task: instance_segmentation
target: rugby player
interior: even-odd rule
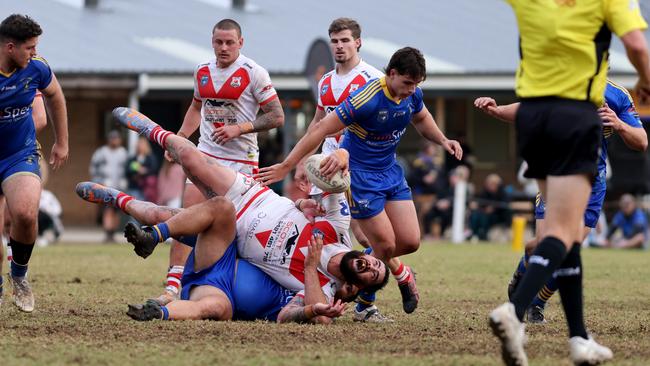
[[[39,162],[40,156],[35,134],[35,125],[32,114],[32,107],[36,93],[39,89],[44,97],[54,125],[55,139],[52,149],[49,162],[56,171],[68,158],[68,148],[67,114],[64,95],[56,78],[45,60],[36,56],[36,48],[42,29],[34,20],[27,16],[13,13],[0,23],[0,111],[0,176],[1,186],[0,193],[5,196],[7,208],[12,221],[9,234],[12,257],[9,279],[13,288],[14,302],[21,311],[30,312],[34,310],[34,296],[26,275],[37,233],[37,218],[41,187]],[[3,284],[0,277],[0,289]]]
[[[601,139],[601,150],[598,160],[598,171],[592,184],[592,189],[587,208],[584,213],[584,226],[582,242],[596,225],[601,212],[606,192],[606,183],[608,148],[608,138],[614,133],[618,134],[630,149],[638,151],[646,151],[648,143],[647,135],[634,105],[633,99],[626,89],[608,80],[605,92],[605,105],[598,110],[600,116],[603,123],[603,131]],[[512,296],[526,270],[530,256],[541,237],[543,230],[545,209],[544,198],[538,193],[535,204],[536,238],[527,243],[525,253],[519,262],[508,287],[508,297]],[[532,323],[545,323],[544,311],[546,303],[557,290],[557,281],[552,277],[535,297],[527,312],[527,322]],[[500,106],[491,98],[486,97],[476,98],[474,105],[490,116],[513,124],[519,103]]]
[[[186,114],[177,135],[189,138],[200,127],[200,135],[198,147],[201,152],[218,160],[223,165],[248,175],[257,172],[259,153],[257,141],[257,132],[263,131],[282,126],[284,122],[283,110],[267,71],[251,59],[241,53],[244,42],[240,25],[232,19],[223,19],[214,26],[212,33],[212,46],[216,57],[198,65],[194,73],[194,98]],[[170,251],[170,260],[165,292],[155,300],[164,305],[178,296],[183,266],[191,248],[173,240]],[[183,192],[183,207],[189,207],[204,200],[203,195],[188,180]],[[171,161],[170,155],[165,154],[166,158]],[[258,116],[260,108],[263,112]]]
[[[215,213],[221,209],[226,217],[231,209],[222,201],[230,201],[236,214],[231,225],[222,224],[217,234],[223,241],[229,243],[236,242],[238,255],[266,272],[282,286],[292,291],[301,291],[304,287],[305,248],[311,235],[311,231],[316,229],[323,233],[324,247],[319,266],[319,278],[323,296],[332,299],[337,289],[351,285],[361,288],[382,288],[388,280],[388,268],[380,261],[373,257],[350,249],[348,207],[343,195],[331,195],[332,205],[322,204],[326,209],[324,218],[315,218],[312,224],[293,202],[276,194],[267,187],[263,187],[251,178],[220,165],[216,159],[203,154],[189,141],[165,130],[137,111],[126,108],[115,108],[114,115],[121,123],[149,138],[170,152],[175,161],[182,165],[187,175],[206,197],[220,208],[209,211]],[[172,237],[195,235],[205,229],[206,223],[199,220],[194,212],[201,209],[187,208],[162,223],[141,229],[133,225],[127,226],[129,239],[135,246],[136,254],[147,257],[158,243]],[[197,261],[185,269],[184,276],[194,275],[195,268],[208,268],[201,255],[188,257],[188,262]],[[115,204],[124,210],[133,197],[120,193],[115,194]],[[301,209],[306,202],[300,200],[296,202]],[[200,241],[194,250],[199,252]],[[156,210],[145,210],[150,214]]]
[[[352,185],[352,195],[351,212],[368,238],[374,255],[387,263],[400,284],[404,310],[408,313],[414,311],[419,300],[414,274],[396,258],[416,251],[420,243],[420,232],[412,197],[401,167],[397,164],[395,150],[408,125],[411,122],[423,137],[441,145],[458,159],[462,158],[462,149],[457,141],[447,139],[438,127],[423,102],[422,90],[417,86],[426,76],[425,60],[419,50],[407,46],[394,53],[386,69],[386,76],[370,81],[354,93],[317,124],[315,128],[309,130],[282,163],[261,169],[256,178],[265,185],[279,181],[327,136],[334,134],[347,127],[341,147],[350,153],[349,163]],[[348,160],[331,153],[323,162],[321,172],[327,176],[348,168]]]
[[[519,154],[529,165],[525,177],[536,179],[546,205],[544,230],[541,240],[530,257],[527,269],[511,299],[492,311],[489,316],[490,327],[501,342],[502,358],[508,365],[526,365],[524,316],[533,299],[553,275],[556,279],[568,325],[570,356],[575,364],[598,364],[613,358],[611,350],[595,342],[586,330],[583,313],[582,268],[580,249],[584,228],[582,222],[597,168],[598,154],[602,132],[602,122],[597,109],[604,105],[609,49],[612,31],[620,37],[626,49],[628,57],[639,73],[639,79],[635,91],[643,104],[650,96],[650,65],[646,41],[642,31],[647,27],[636,0],[539,1],[508,0],[514,11],[519,27],[519,47],[521,59],[517,72],[516,93],[521,103],[516,113],[515,121]]]

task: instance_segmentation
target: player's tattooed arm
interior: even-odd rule
[[[301,323],[305,323],[310,321],[309,314],[306,314],[305,310],[304,299],[302,296],[294,296],[292,300],[282,309],[278,315],[277,322],[280,323],[288,323],[292,322]]]
[[[278,98],[277,98],[261,106],[262,114],[255,119],[252,123],[253,130],[247,132],[256,132],[268,130],[279,127],[283,126],[284,122],[284,112],[281,104]]]

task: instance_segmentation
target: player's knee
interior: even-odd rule
[[[206,202],[216,221],[231,222],[235,217],[235,209],[233,204],[227,199],[223,197],[215,197]]]
[[[19,210],[11,213],[12,224],[15,225],[25,227],[31,227],[36,225],[37,221],[37,212],[30,210]]]
[[[400,247],[402,253],[401,255],[407,254],[415,252],[419,249],[420,244],[420,240],[409,240],[402,244]]]
[[[383,260],[387,260],[391,258],[393,258],[395,251],[395,244],[393,243],[383,243],[380,245],[374,245],[373,248],[373,252],[376,257],[379,258]]]
[[[227,304],[218,297],[212,297],[205,299],[201,302],[202,304],[201,314],[203,319],[227,320],[229,312],[229,304]]]
[[[176,152],[176,158],[184,168],[191,170],[195,167],[201,162],[203,157],[201,153],[197,150],[189,147],[190,146],[181,145]]]

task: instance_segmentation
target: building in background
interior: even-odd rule
[[[317,39],[327,39],[326,29],[333,18],[345,16],[357,19],[363,27],[362,59],[376,67],[383,68],[394,51],[406,45],[419,48],[426,56],[428,76],[422,86],[427,97],[425,102],[448,137],[464,135],[475,156],[472,181],[479,184],[491,171],[499,174],[507,184],[516,182],[517,162],[514,127],[481,114],[472,107],[473,98],[483,95],[496,96],[500,104],[514,100],[514,73],[518,63],[516,26],[514,17],[506,3],[500,0],[415,1],[405,9],[391,1],[356,2],[333,0],[325,2],[293,0],[277,1],[249,0],[52,0],[45,2],[37,0],[1,1],[5,14],[16,12],[30,15],[45,28],[37,50],[56,72],[66,95],[70,125],[70,162],[50,180],[49,188],[66,204],[64,220],[66,225],[93,224],[92,207],[77,199],[73,189],[76,182],[88,179],[87,167],[93,152],[101,144],[106,133],[115,127],[110,112],[115,106],[128,105],[139,109],[166,128],[176,132],[192,97],[192,75],[195,65],[213,57],[208,30],[221,18],[233,18],[242,25],[245,45],[242,53],[256,60],[268,70],[285,108],[286,120],[284,129],[260,135],[261,166],[276,162],[304,130],[315,108],[311,80],[318,75],[318,65],[307,65],[309,51]],[[611,145],[614,176],[611,187],[613,191],[647,193],[650,180],[646,154],[629,152],[615,137]],[[630,88],[636,79],[619,41],[614,39],[611,56],[611,79]],[[408,130],[400,149],[400,153],[410,156],[417,154],[420,138],[414,130]],[[641,7],[647,18],[650,14],[650,7],[642,2]],[[135,137],[130,137],[130,145],[135,145]],[[323,55],[322,44],[316,55]],[[51,141],[50,135],[40,141]]]

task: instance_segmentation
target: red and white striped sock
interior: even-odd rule
[[[408,282],[410,279],[411,273],[410,268],[401,263],[399,268],[395,271],[391,271],[398,284],[402,284]]]
[[[127,203],[134,199],[134,197],[122,192],[121,192],[117,194],[116,202],[116,206],[121,210],[126,213],[126,207]]]
[[[169,131],[165,130],[161,127],[160,126],[156,126],[151,132],[150,137],[150,139],[158,144],[164,149],[166,148],[166,140],[169,135],[173,135],[173,133]]]
[[[7,261],[10,262],[11,262],[13,258],[12,254],[12,250],[11,246],[7,245],[6,249],[7,253]]]
[[[184,266],[175,265],[170,268],[167,275],[167,284],[165,290],[175,295],[179,293],[181,285],[181,278],[184,270]]]

